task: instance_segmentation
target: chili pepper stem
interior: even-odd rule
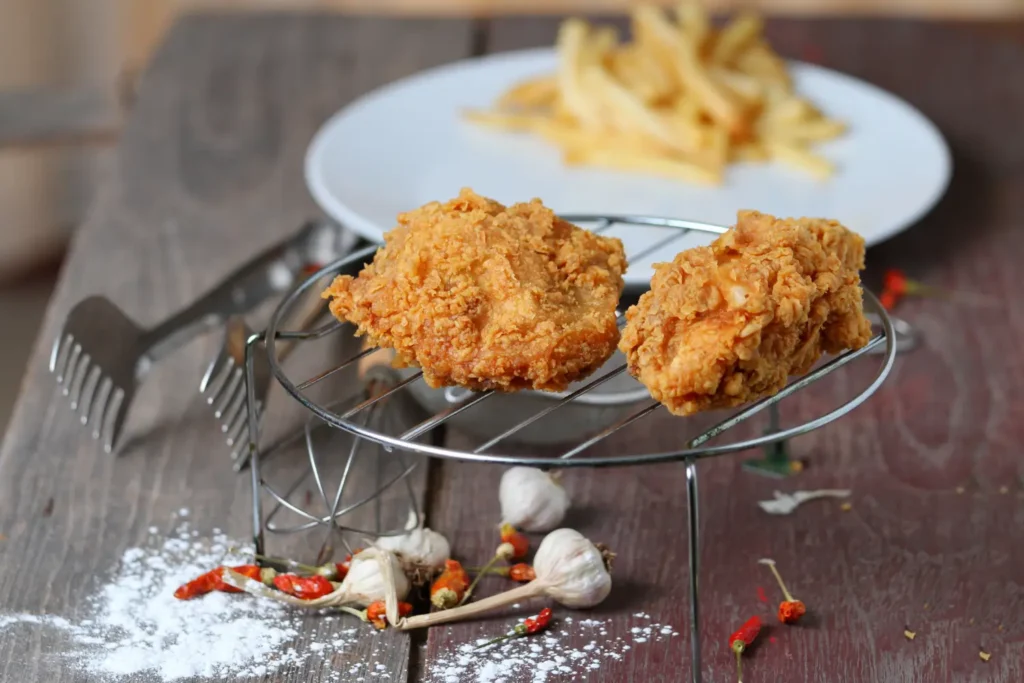
[[[503,558],[503,554],[499,552],[488,562],[474,578],[466,590],[459,604],[460,606],[466,603],[469,599],[473,591],[483,576],[491,571],[495,564]]]
[[[538,579],[495,595],[484,598],[477,601],[447,610],[419,615],[404,619],[396,626],[400,630],[411,630],[459,620],[476,616],[498,608],[543,595],[547,588],[547,584]]]
[[[254,554],[254,559],[271,564],[276,564],[300,570],[305,572],[314,574],[318,572],[319,568],[292,560],[284,558],[277,558],[266,556],[259,554]]]
[[[354,608],[346,606],[342,606],[337,609],[339,609],[358,618],[364,622],[369,622],[368,618],[366,614],[366,610],[358,610]]]
[[[768,566],[775,577],[783,593],[786,600],[794,603],[796,600],[790,593],[784,583],[774,561],[768,558],[759,560],[759,563]]]
[[[736,656],[737,676],[737,683],[742,683],[742,649],[733,648]]]

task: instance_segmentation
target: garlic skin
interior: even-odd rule
[[[406,533],[401,535],[379,537],[374,544],[377,548],[389,551],[399,556],[399,559],[406,563],[423,568],[443,570],[446,561],[450,556],[450,544],[445,536],[428,528],[416,528]]]
[[[335,593],[345,596],[347,604],[357,604],[363,608],[374,602],[384,600],[388,597],[387,581],[382,571],[381,562],[390,563],[397,599],[402,600],[408,595],[411,585],[396,555],[390,551],[377,549],[368,549],[353,556],[348,572]]]
[[[530,532],[544,532],[557,528],[562,522],[570,505],[570,499],[565,489],[554,480],[548,473],[536,468],[524,467],[513,467],[504,472],[499,485],[499,498],[502,514],[502,521],[522,530]]]
[[[534,567],[538,581],[545,584],[546,592],[560,603],[571,608],[590,608],[602,602],[611,591],[612,579],[606,567],[602,552],[583,535],[573,529],[563,528],[552,532],[545,537],[535,554]]]

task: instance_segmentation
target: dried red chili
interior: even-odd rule
[[[283,592],[301,599],[313,600],[333,592],[334,587],[329,579],[319,575],[308,577],[303,577],[293,574],[280,574],[273,579],[273,585]]]
[[[742,625],[729,639],[729,643],[730,649],[736,654],[737,668],[737,677],[738,683],[742,683],[742,655],[753,643],[759,634],[762,626],[761,619],[755,615]]]
[[[513,580],[519,582],[526,583],[536,579],[536,573],[533,567],[525,563],[518,563],[508,568],[508,576]]]
[[[477,647],[479,649],[508,639],[527,636],[537,633],[545,629],[550,623],[552,616],[552,610],[549,608],[544,608],[534,617],[528,618],[521,623],[516,625],[511,633],[505,635],[491,640]]]
[[[442,610],[452,608],[460,604],[466,595],[470,582],[467,573],[459,562],[449,558],[445,563],[445,568],[441,574],[433,583],[430,590],[431,602],[435,607]]]
[[[774,560],[766,558],[758,562],[769,567],[777,581],[784,595],[785,600],[780,603],[778,614],[780,622],[787,624],[792,624],[797,623],[802,616],[806,613],[806,607],[803,602],[797,599],[790,594],[781,577],[776,567]]]
[[[385,629],[387,625],[386,616],[386,603],[383,601],[376,601],[368,606],[360,617],[369,622],[379,630]],[[405,617],[412,613],[412,604],[405,602],[398,602],[399,617]]]
[[[226,583],[223,578],[224,567],[220,566],[179,587],[174,594],[175,598],[185,600],[216,591],[232,593],[238,593],[243,591]],[[263,579],[260,566],[254,565],[243,565],[230,568],[248,578],[259,581]]]

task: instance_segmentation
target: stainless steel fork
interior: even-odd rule
[[[213,407],[214,416],[219,422],[237,469],[241,469],[245,463],[239,460],[248,430],[248,413],[246,405],[245,366],[246,346],[255,333],[241,316],[231,316],[225,326],[224,341],[218,354],[210,363],[200,383],[199,389],[207,404]],[[256,420],[260,420],[272,382],[272,372],[262,343],[253,357],[253,376],[257,415]],[[319,288],[313,287],[301,303],[301,318],[296,330],[307,330],[327,312],[327,304],[319,295]],[[283,361],[294,347],[294,342],[279,342],[277,354]]]
[[[349,237],[336,225],[311,221],[289,238],[252,259],[195,302],[152,328],[142,328],[105,296],[90,296],[73,307],[53,345],[48,366],[84,425],[92,424],[93,439],[101,439],[105,450],[111,452],[117,444],[138,383],[156,362],[199,334],[222,321],[228,316],[246,311],[270,297],[290,288],[305,268],[337,257],[344,249],[343,241]]]

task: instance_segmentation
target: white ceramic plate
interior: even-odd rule
[[[780,216],[833,217],[864,236],[870,246],[912,225],[940,199],[951,176],[951,158],[947,145],[934,125],[917,110],[884,90],[840,73],[804,63],[790,64],[796,89],[828,114],[849,124],[848,134],[816,149],[838,165],[836,176],[823,182],[780,164],[741,164],[729,168],[724,185],[710,188],[650,176],[563,166],[558,150],[528,136],[485,129],[461,119],[465,108],[486,108],[508,87],[523,78],[553,72],[557,62],[551,48],[498,54],[439,67],[396,82],[364,96],[332,117],[313,139],[306,158],[306,180],[315,199],[329,215],[369,239],[377,240],[394,225],[396,215],[428,202],[453,198],[464,185],[507,204],[539,197],[550,207],[562,214],[599,213],[655,215],[731,225],[738,209],[754,209]],[[691,235],[630,264],[626,283],[645,286],[652,275],[651,264],[671,259],[680,249],[710,241],[710,235]],[[638,253],[666,236],[662,229],[616,228],[609,233],[624,239],[627,255]]]

